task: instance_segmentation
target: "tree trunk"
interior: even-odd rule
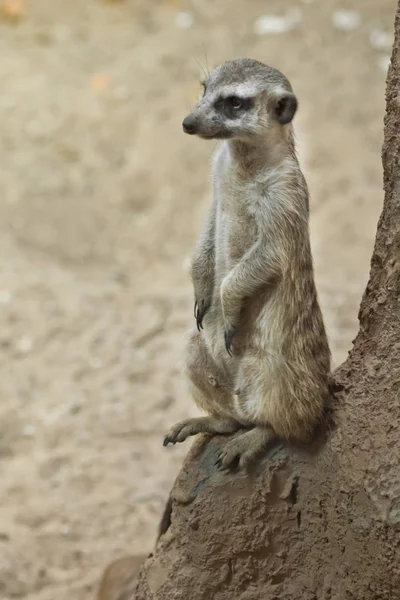
[[[136,600],[274,600],[395,600],[400,598],[400,170],[400,2],[395,23],[395,39],[387,83],[387,107],[383,153],[385,202],[379,222],[369,281],[359,312],[360,330],[348,359],[333,375],[332,394],[335,424],[330,431],[328,440],[313,451],[284,447],[274,448],[252,475],[226,475],[219,473],[214,465],[218,451],[225,442],[223,438],[197,441],[188,456],[172,490],[172,522],[158,544],[155,554],[146,561],[142,569],[136,593]]]

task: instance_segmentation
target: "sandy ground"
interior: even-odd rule
[[[301,160],[312,192],[312,238],[319,291],[336,365],[346,357],[357,328],[357,308],[367,280],[371,250],[382,201],[380,157],[384,108],[385,61],[390,52],[385,37],[371,33],[378,29],[392,34],[395,0],[308,0],[292,2],[252,0],[232,3],[228,0],[85,2],[78,0],[31,0],[20,23],[0,22],[1,195],[0,200],[0,354],[2,363],[0,417],[0,597],[44,600],[91,599],[103,566],[120,555],[150,551],[165,499],[188,447],[162,448],[162,435],[170,423],[197,413],[180,374],[184,334],[192,319],[192,293],[187,274],[187,260],[209,201],[209,157],[215,145],[183,136],[180,123],[198,94],[201,69],[235,56],[251,56],[280,68],[290,77],[301,104],[296,122]],[[280,15],[296,7],[302,14],[292,31],[274,36],[254,33],[254,23],[265,13]],[[333,11],[343,8],[359,11],[359,22],[353,31],[338,30],[332,23]]]

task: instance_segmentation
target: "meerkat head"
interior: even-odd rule
[[[182,125],[185,133],[199,136],[205,139],[248,139],[255,136],[265,136],[291,122],[297,109],[297,100],[286,77],[277,70],[258,61],[247,59],[240,59],[227,62],[214,69],[203,83],[204,93],[192,112],[185,118]]]

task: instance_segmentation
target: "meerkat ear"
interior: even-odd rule
[[[275,114],[278,120],[282,125],[287,124],[291,122],[294,116],[297,109],[298,104],[296,96],[293,93],[285,92],[276,99],[275,106]]]

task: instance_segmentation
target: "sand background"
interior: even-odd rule
[[[192,292],[187,272],[188,258],[209,202],[209,159],[215,144],[193,139],[181,133],[181,121],[196,100],[202,71],[236,55],[257,58],[281,69],[292,82],[301,106],[295,122],[301,160],[311,190],[311,231],[318,287],[336,366],[346,357],[357,328],[357,309],[367,281],[370,257],[383,197],[380,153],[383,136],[384,89],[396,1],[392,0],[230,1],[226,0],[158,1],[33,0],[23,3],[9,0],[0,18],[0,155],[0,354],[2,367],[0,385],[0,597],[5,600],[85,600],[91,598],[104,564],[127,553],[139,554],[151,551],[162,508],[188,446],[163,449],[161,438],[171,423],[197,413],[180,374],[184,335],[192,320]],[[291,31],[280,34],[258,35],[255,24],[262,15],[284,15],[289,11],[298,20]],[[334,12],[343,9],[356,11],[359,21],[347,32],[334,24]]]

